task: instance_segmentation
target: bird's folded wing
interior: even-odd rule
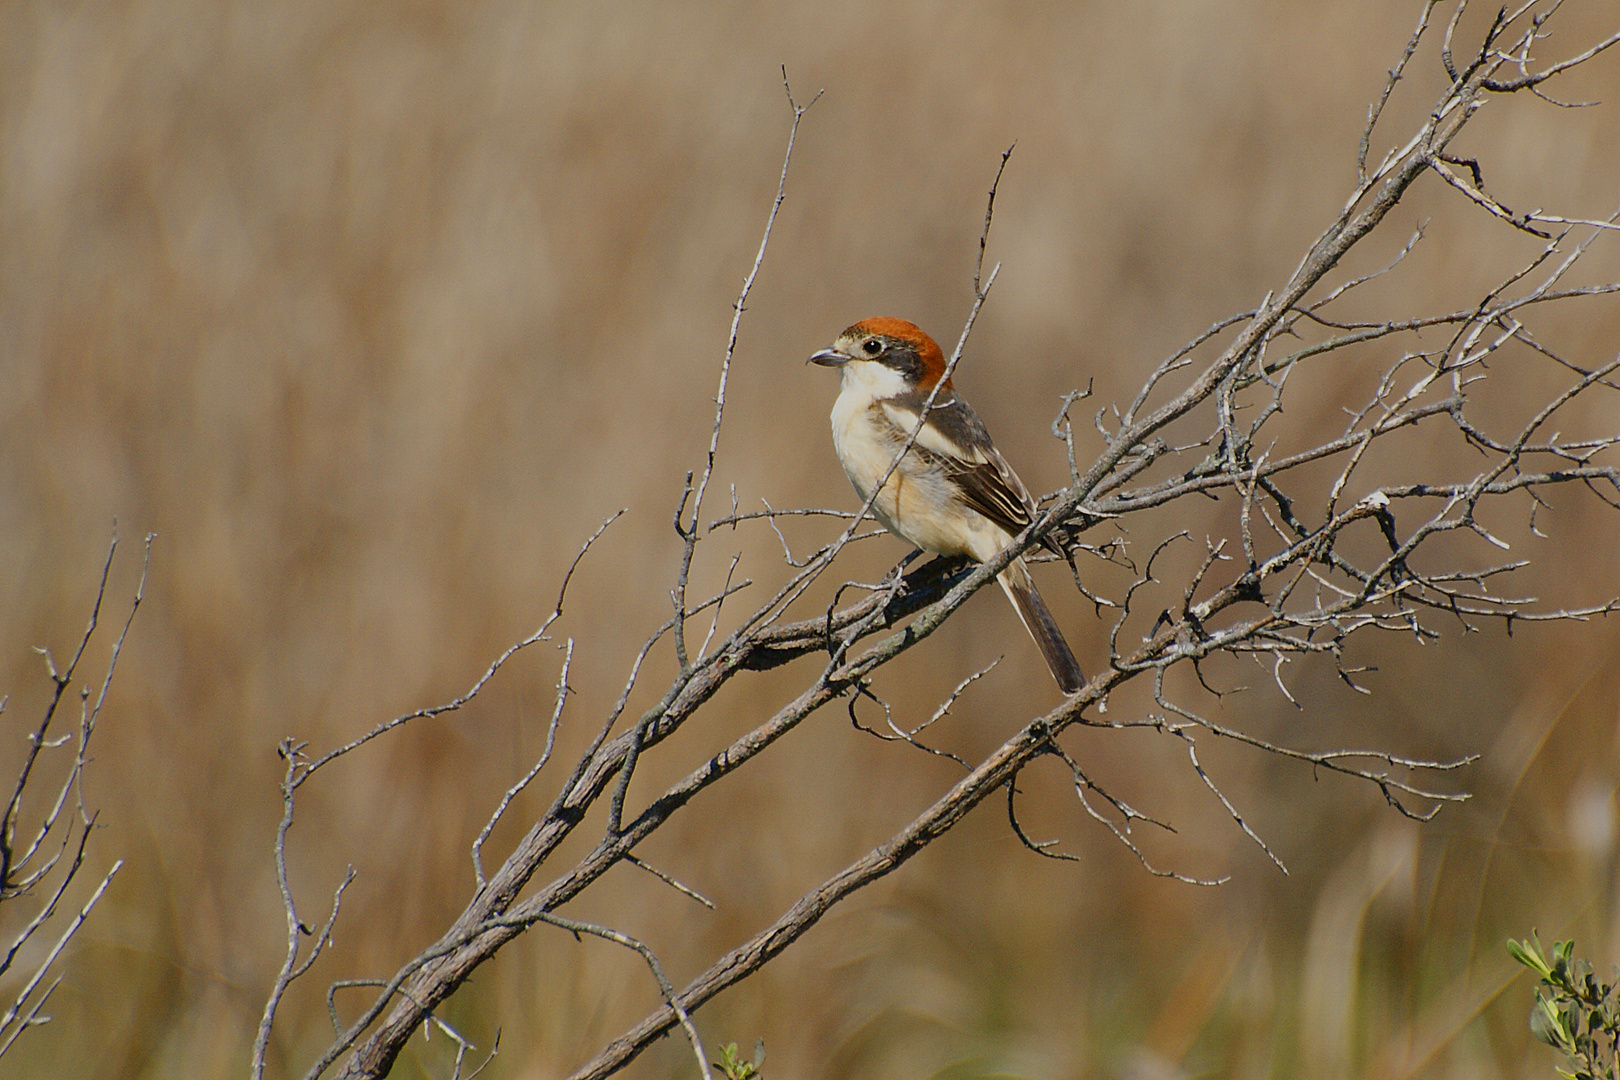
[[[944,402],[936,402],[914,444],[913,452],[938,467],[955,483],[963,502],[1014,536],[1033,521],[1033,501],[1027,490],[996,449],[982,423],[969,405],[953,396]],[[906,435],[917,428],[921,403],[902,399],[882,402],[883,414]]]

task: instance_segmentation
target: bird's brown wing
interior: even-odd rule
[[[921,433],[912,451],[944,471],[956,484],[963,503],[1015,536],[1030,524],[1037,510],[1035,500],[995,447],[985,426],[968,403],[952,392],[930,410],[930,425]],[[883,413],[903,434],[915,428],[926,395],[918,393],[882,402]],[[1051,533],[1041,541],[1044,546],[1068,559],[1061,537]]]
[[[920,433],[913,451],[941,470],[956,483],[963,502],[1014,536],[1028,526],[1033,517],[1034,503],[1025,487],[998,452],[980,418],[966,402],[952,392],[937,400],[929,415],[929,426]],[[885,413],[903,432],[914,428],[926,395],[918,394],[883,402]]]
[[[918,447],[920,455],[943,470],[955,484],[963,503],[986,517],[1012,535],[1017,535],[1032,522],[1027,492],[998,453],[992,451],[988,461],[973,462],[937,453]]]

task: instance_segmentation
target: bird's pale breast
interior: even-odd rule
[[[955,485],[938,467],[914,451],[891,473],[873,505],[873,512],[887,529],[923,550],[944,555],[968,555],[981,561],[997,553],[1010,538],[1003,529],[961,502]],[[835,450],[848,477],[861,499],[866,500],[905,445],[907,435],[885,417],[879,404],[841,394],[831,416]]]

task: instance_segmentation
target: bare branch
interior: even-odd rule
[[[573,659],[574,639],[570,637],[566,643],[564,659],[558,679],[556,700],[548,726],[545,744],[540,758],[524,777],[506,791],[490,818],[479,834],[472,847],[476,887],[482,890],[487,884],[481,856],[483,846],[515,797],[528,787],[550,760],[555,744],[556,735],[569,688],[567,682],[569,669]]]
[[[22,1024],[16,1022],[25,1003],[37,988],[45,973],[59,957],[68,943],[78,931],[123,864],[119,859],[113,865],[89,898],[69,923],[5,1013],[0,1015],[0,1032],[6,1032],[4,1044],[0,1044],[0,1055],[4,1054],[23,1030],[37,1022],[37,1005]],[[45,998],[56,987],[54,983],[46,995],[41,997],[38,1004],[42,1006]]]
[[[90,838],[97,826],[96,814],[88,808],[83,783],[90,756],[90,746],[127,638],[145,594],[153,536],[146,537],[140,574],[128,613],[110,649],[107,665],[92,703],[89,685],[79,688],[79,720],[76,731],[51,738],[48,732],[98,626],[118,542],[116,527],[102,567],[88,623],[66,668],[58,671],[48,651],[42,649],[53,686],[39,723],[26,736],[26,749],[0,829],[0,903],[42,893],[42,904],[14,935],[0,958],[0,974],[10,971],[25,947],[51,922],[84,865]],[[19,993],[0,1016],[0,1056],[9,1050],[23,1031],[49,1021],[40,1011],[61,980],[57,978],[35,998],[47,976],[124,863],[118,859],[25,980]],[[17,836],[24,800],[43,785],[36,770],[43,752],[69,746],[72,754],[46,808],[29,828],[31,836],[20,848]]]
[[[628,511],[621,509],[608,517],[586,540],[565,573],[559,591],[556,605],[538,630],[506,649],[485,671],[466,692],[448,702],[402,715],[378,725],[363,735],[312,760],[301,761],[299,769],[291,778],[294,789],[300,786],[320,769],[386,733],[414,720],[424,719],[459,710],[472,701],[503,666],[517,653],[546,638],[546,632],[555,621],[562,616],[567,590],[575,571],[591,547],[610,525]]]
[[[597,925],[547,914],[539,917],[543,921],[571,931],[577,936],[581,933],[588,933],[625,946],[634,950],[646,961],[654,976],[668,1007],[673,1011],[689,1039],[702,1077],[706,1080],[713,1080],[702,1043],[688,1013],[681,1005],[655,954],[642,942],[620,932]]]
[[[792,114],[790,127],[776,194],[771,206],[756,255],[735,303],[715,401],[715,415],[703,471],[695,491],[689,524],[683,525],[678,510],[676,520],[676,530],[683,540],[682,557],[675,592],[675,615],[674,640],[678,659],[683,671],[690,665],[686,652],[684,623],[686,584],[699,533],[702,508],[708,485],[713,473],[724,414],[727,385],[746,303],[763,264],[772,231],[785,196],[785,187],[799,126],[805,113],[818,101],[824,91],[819,91],[803,106],[795,102],[784,66],[783,85]]]

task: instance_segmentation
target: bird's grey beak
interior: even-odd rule
[[[815,353],[809,357],[807,362],[816,364],[821,366],[838,367],[852,360],[851,356],[835,349],[829,348]]]

